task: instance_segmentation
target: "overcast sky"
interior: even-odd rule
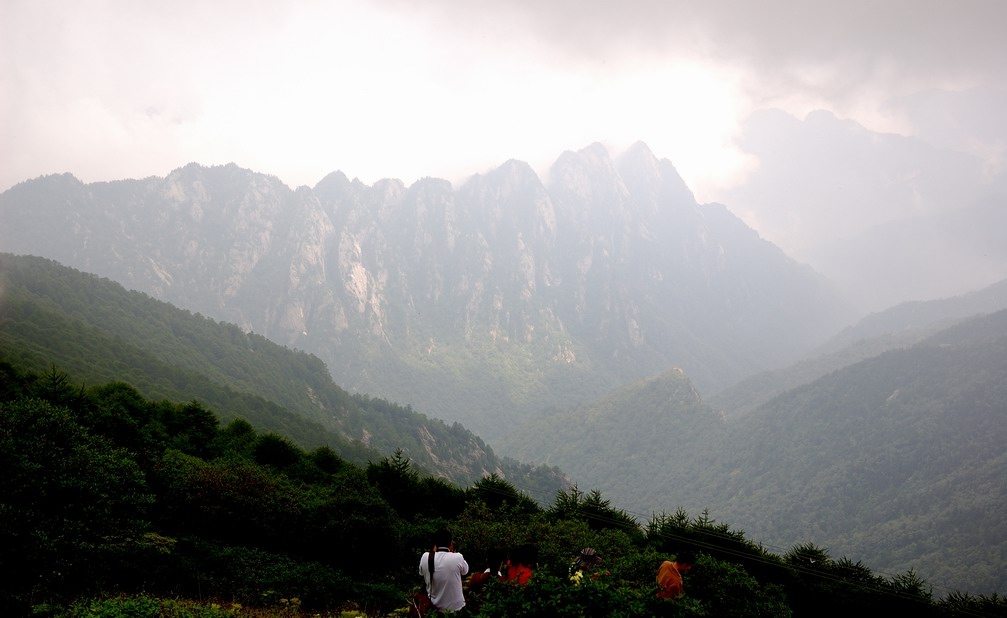
[[[641,139],[660,157],[669,157],[701,201],[714,200],[755,162],[733,146],[739,125],[754,109],[776,106],[800,117],[819,107],[877,130],[909,133],[913,126],[882,104],[888,99],[935,87],[953,91],[991,83],[1002,85],[1007,74],[1007,3],[1000,0],[871,0],[750,2],[746,1],[590,0],[265,1],[261,0],[0,0],[0,190],[43,174],[69,171],[86,182],[165,174],[191,161],[207,164],[229,163],[275,175],[291,186],[312,185],[335,169],[369,183],[388,176],[410,183],[426,175],[458,181],[517,157],[543,172],[563,151],[602,141],[613,154]]]

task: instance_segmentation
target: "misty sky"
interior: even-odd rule
[[[812,110],[825,109],[873,130],[909,135],[922,130],[891,100],[934,89],[959,92],[980,87],[1004,87],[1007,76],[1007,2],[992,0],[779,1],[775,2],[628,0],[622,2],[515,0],[500,3],[465,0],[396,1],[256,1],[0,0],[0,190],[43,174],[69,171],[86,182],[165,174],[189,162],[237,165],[275,175],[291,186],[312,185],[335,169],[369,183],[388,176],[411,182],[428,175],[457,182],[517,157],[543,173],[563,151],[602,141],[614,155],[638,139],[672,161],[701,202],[722,199],[759,164],[759,158],[738,148],[740,127],[755,109],[777,107],[801,119]],[[1003,141],[970,143],[995,162],[1004,160]]]

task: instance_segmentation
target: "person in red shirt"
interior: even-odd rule
[[[533,545],[527,544],[521,546],[514,551],[511,558],[506,562],[506,569],[500,581],[511,582],[515,582],[520,585],[526,585],[532,575],[532,568],[535,564],[537,557],[537,548]]]

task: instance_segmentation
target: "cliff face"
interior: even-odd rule
[[[720,205],[699,205],[668,160],[658,160],[640,143],[616,162],[599,144],[561,155],[544,183],[526,163],[510,161],[457,187],[430,177],[407,187],[393,179],[367,186],[336,171],[311,188],[290,189],[275,178],[230,166],[208,167],[190,164],[164,177],[84,185],[69,175],[45,177],[20,184],[0,196],[0,251],[41,255],[107,277],[187,309],[258,332],[282,344],[304,349],[324,358],[339,385],[415,406],[427,414],[461,422],[489,439],[506,432],[507,423],[552,405],[564,405],[600,394],[624,382],[679,366],[703,392],[725,386],[755,371],[787,361],[838,328],[845,316],[824,281],[761,238]]]

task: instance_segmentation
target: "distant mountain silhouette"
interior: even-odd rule
[[[812,381],[838,369],[877,355],[888,350],[913,345],[938,331],[977,315],[995,312],[1007,308],[1007,279],[988,287],[960,296],[930,301],[914,301],[902,303],[886,310],[870,314],[851,326],[846,328],[800,361],[790,366],[756,374],[724,390],[705,397],[708,403],[732,416],[739,416],[755,409],[777,395]]]
[[[832,280],[850,300],[866,311],[877,311],[906,300],[927,300],[961,294],[1007,277],[1007,246],[1000,231],[1007,225],[1007,179],[1004,166],[970,152],[980,144],[991,153],[1004,138],[997,114],[979,113],[969,105],[997,98],[978,97],[968,105],[968,93],[945,94],[949,99],[936,107],[911,98],[892,104],[912,118],[941,111],[940,123],[931,115],[919,127],[945,126],[941,133],[922,132],[922,138],[873,131],[857,123],[818,109],[801,120],[779,110],[762,110],[746,120],[738,144],[759,161],[744,182],[724,191],[721,198],[757,221],[763,235]],[[961,106],[948,105],[951,98],[960,98]]]
[[[513,424],[547,407],[586,400],[627,382],[680,366],[703,391],[721,388],[755,372],[790,362],[840,328],[851,316],[826,281],[767,242],[721,205],[699,205],[668,160],[658,160],[641,142],[615,162],[599,144],[560,156],[544,184],[526,163],[511,161],[454,189],[447,181],[428,178],[407,187],[393,179],[367,186],[336,172],[310,188],[289,189],[276,178],[229,165],[212,167],[190,164],[162,178],[85,184],[66,174],[21,183],[0,196],[0,250],[39,255],[106,277],[169,302],[318,355],[343,387],[413,405],[430,416],[461,422],[491,440],[504,435]]]

